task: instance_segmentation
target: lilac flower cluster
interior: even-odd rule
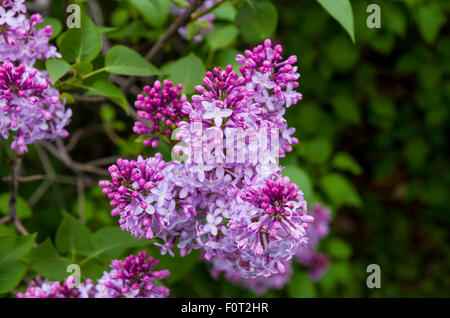
[[[3,0],[0,9],[0,25],[3,35],[0,39],[0,61],[19,61],[27,66],[33,66],[36,60],[43,60],[51,58],[59,58],[62,56],[57,52],[56,47],[49,45],[49,40],[52,35],[52,26],[47,26],[41,29],[36,29],[36,26],[44,21],[42,17],[38,14],[33,14],[28,20],[26,17],[26,8],[24,4],[24,0]]]
[[[318,280],[327,270],[329,263],[329,259],[327,255],[323,253],[317,252],[319,240],[328,234],[329,230],[330,217],[330,213],[328,209],[320,204],[315,203],[311,209],[311,216],[314,217],[314,222],[308,227],[306,235],[309,241],[307,245],[303,245],[298,248],[294,257],[296,261],[307,269],[309,277],[313,280]],[[274,274],[268,277],[260,276],[252,278],[247,278],[243,277],[230,266],[224,258],[215,257],[211,262],[212,264],[211,275],[216,278],[223,274],[227,280],[241,286],[249,289],[258,294],[263,294],[269,289],[281,289],[288,283],[292,274],[292,267],[291,262],[284,262],[285,272]]]
[[[50,79],[43,73],[31,67],[25,67],[23,63],[16,67],[11,62],[7,61],[0,65],[0,134],[4,139],[8,139],[10,134],[14,133],[14,139],[10,147],[20,154],[28,152],[27,145],[43,139],[53,139],[57,136],[66,137],[69,133],[63,128],[69,123],[71,114],[71,109],[65,110],[64,105],[60,100],[58,91],[51,86]]]
[[[17,296],[19,298],[89,298],[92,294],[93,285],[92,281],[88,279],[85,283],[80,283],[78,287],[79,288],[75,288],[75,278],[71,277],[67,279],[62,283],[58,281],[56,282],[51,281],[47,280],[41,280],[43,279],[37,275],[36,281],[32,281],[25,292],[26,293],[18,293]]]
[[[219,254],[223,254],[225,259],[233,269],[243,277],[253,278],[260,276],[268,277],[274,274],[282,273],[286,271],[284,264],[291,259],[297,247],[307,244],[307,240],[305,236],[308,224],[314,220],[307,214],[306,205],[302,194],[296,185],[291,183],[288,177],[278,177],[278,179],[267,178],[261,185],[253,185],[240,192],[240,200],[230,203],[228,212],[221,213],[220,218],[224,213],[228,218],[226,227],[221,225],[219,234],[211,233],[206,237],[202,237],[202,246],[204,250],[204,255],[207,260],[211,260]]]
[[[207,10],[214,6],[218,2],[223,0],[205,0],[200,6],[192,15],[202,15],[196,20],[196,24],[199,28],[198,33],[193,36],[193,40],[196,42],[200,42],[203,38],[203,36],[211,32],[214,28],[213,21],[214,23],[215,18],[214,14],[210,13],[203,13]],[[189,31],[187,26],[178,28],[178,32],[183,38],[188,39],[189,35]],[[172,4],[172,13],[176,15],[181,16],[186,10],[186,8],[179,8]],[[189,3],[192,4],[194,0],[188,0]]]
[[[152,271],[160,262],[152,257],[147,258],[146,252],[140,252],[137,256],[131,255],[124,260],[113,260],[110,265],[111,269],[109,272],[105,272],[95,285],[92,280],[88,279],[84,282],[75,287],[75,278],[71,277],[67,279],[62,283],[43,280],[38,276],[36,280],[31,282],[25,293],[18,293],[17,298],[163,298],[169,296],[169,290],[163,286],[156,286],[156,282],[165,278],[170,274],[168,270]]]
[[[156,281],[166,278],[170,274],[168,270],[152,271],[153,268],[159,264],[159,260],[152,257],[147,258],[146,252],[140,252],[137,256],[131,255],[124,260],[113,260],[110,266],[112,270],[109,272],[104,272],[103,276],[99,279],[95,289],[94,297],[97,298],[163,298],[169,296],[169,290],[163,286],[155,286]]]
[[[162,86],[160,81],[155,81],[154,87],[145,86],[142,94],[139,94],[134,106],[138,109],[137,113],[139,117],[148,123],[147,125],[140,121],[136,121],[133,128],[134,132],[139,135],[146,135],[149,137],[143,141],[144,145],[154,148],[158,147],[159,136],[169,136],[172,130],[178,127],[180,121],[186,116],[182,111],[182,106],[187,100],[185,94],[180,95],[184,85],[180,84],[174,87],[172,81],[164,80]]]
[[[211,263],[213,276],[223,272],[227,278],[257,291],[262,291],[268,288],[281,288],[290,277],[292,257],[308,246],[311,224],[314,219],[308,212],[302,191],[285,176],[283,178],[277,159],[284,156],[298,140],[291,136],[296,130],[288,127],[284,117],[285,109],[302,98],[294,89],[299,86],[295,56],[283,61],[281,45],[272,46],[269,39],[246,53],[246,57],[239,55],[236,59],[243,64],[240,77],[229,64],[225,69],[217,68],[207,72],[202,84],[195,87],[197,93],[188,101],[171,82],[155,82],[154,87],[146,87],[136,103],[141,118],[151,122],[151,128],[137,122],[133,130],[139,134],[167,135],[171,133],[181,142],[173,146],[172,153],[185,159],[165,163],[159,153],[154,158],[131,160],[119,159],[116,165],[110,167],[111,181],[103,180],[99,184],[113,205],[112,215],[119,215],[120,227],[138,238],[157,238],[161,253],[174,255],[174,249],[178,248],[182,257],[194,249],[200,249],[205,260]],[[148,139],[147,144],[151,145],[156,139]],[[260,148],[262,140],[268,148]]]
[[[242,66],[240,70],[247,83],[248,88],[254,90],[254,101],[265,107],[267,111],[263,116],[271,121],[280,129],[281,135],[280,157],[284,157],[285,152],[293,151],[290,145],[298,143],[298,139],[290,136],[295,132],[295,128],[288,128],[284,116],[286,109],[295,104],[302,99],[302,95],[295,90],[299,86],[298,79],[301,75],[297,72],[298,66],[293,66],[297,61],[297,56],[291,56],[284,61],[282,56],[283,50],[282,46],[278,44],[273,47],[271,42],[268,38],[263,45],[259,45],[251,50],[246,50],[244,55],[238,55],[236,59]]]
[[[59,92],[53,87],[47,73],[33,68],[35,61],[60,56],[55,47],[49,45],[48,41],[52,34],[52,30],[50,26],[37,30],[36,25],[44,21],[39,14],[32,15],[29,19],[25,18],[26,8],[22,0],[2,0],[0,10],[0,29],[2,34],[0,41],[0,136],[7,140],[12,134],[13,138],[11,148],[20,154],[27,152],[27,145],[43,139],[53,139],[57,137],[65,137],[69,134],[64,128],[69,122],[71,115],[71,110],[65,110],[64,102],[60,98]]]

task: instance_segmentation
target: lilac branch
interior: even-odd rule
[[[16,211],[17,200],[19,183],[20,176],[21,156],[17,155],[10,160],[11,167],[11,188],[9,200],[9,211],[8,216],[10,217],[5,220],[1,221],[8,221],[12,220],[15,226],[19,232],[23,235],[27,235],[29,234],[25,227],[23,226],[18,217]]]

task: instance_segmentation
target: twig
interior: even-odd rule
[[[52,183],[51,182],[51,181],[46,180],[39,185],[39,186],[29,198],[28,201],[28,205],[31,207],[33,207],[47,191],[50,187]]]
[[[108,100],[106,97],[102,96],[82,96],[75,94],[72,95],[72,96],[76,102],[85,103],[100,103],[108,101]]]
[[[20,233],[23,235],[29,235],[29,233],[18,218],[16,218],[13,223],[14,223],[14,224],[16,228],[19,232]]]
[[[190,7],[188,7],[184,13],[177,19],[172,23],[166,31],[158,40],[152,47],[150,51],[145,55],[145,58],[150,61],[153,59],[164,46],[167,41],[175,34],[180,27],[188,23],[192,14],[201,6],[202,2],[198,0],[194,0]]]
[[[77,184],[78,204],[78,214],[80,221],[84,223],[85,221],[85,186],[82,178],[78,176],[77,180]]]
[[[41,144],[52,154],[66,165],[70,169],[75,173],[88,172],[104,176],[108,176],[108,172],[104,169],[99,168],[94,166],[73,161],[70,157],[65,150],[61,140],[57,139],[58,148],[56,148],[50,143],[46,141],[42,141]]]
[[[27,235],[29,234],[25,227],[23,226],[18,217],[16,211],[16,207],[18,192],[20,173],[21,159],[20,155],[16,155],[11,161],[11,188],[9,202],[9,217],[8,221],[12,220],[15,226],[19,232],[23,235]]]
[[[192,14],[202,5],[202,1],[198,0],[194,0],[192,4],[187,8],[183,14],[172,23],[166,31],[157,41],[147,53],[145,57],[148,61],[152,61],[155,57],[164,47],[166,43],[172,36],[176,34],[177,30],[189,22]],[[137,77],[130,77],[127,82],[121,85],[121,89],[125,90],[134,83],[137,79]]]
[[[116,162],[119,157],[120,156],[110,156],[108,157],[100,158],[92,160],[86,162],[86,164],[97,166],[109,165],[115,162]]]
[[[36,181],[43,180],[47,177],[44,175],[31,175],[33,176],[19,177],[19,182],[31,182]],[[9,177],[3,177],[1,180],[1,181],[6,182],[11,182],[12,179],[10,175]]]
[[[96,126],[92,126],[84,128],[80,128],[75,131],[72,135],[68,143],[65,147],[68,152],[72,151],[78,143],[81,138],[86,136],[92,134],[102,131],[102,125],[94,125]]]
[[[10,221],[11,220],[11,216],[10,215],[6,215],[6,216],[0,219],[0,224],[4,224]]]
[[[18,192],[19,181],[20,175],[20,171],[21,159],[19,155],[10,160],[11,167],[11,188],[9,202],[9,214],[13,220],[17,218],[16,209],[16,204]]]
[[[51,182],[55,181],[56,174],[50,162],[50,160],[46,152],[42,149],[40,145],[36,144],[35,147],[37,151],[40,160],[43,166],[47,176],[47,179]]]

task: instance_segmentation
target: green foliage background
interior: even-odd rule
[[[62,32],[54,38],[65,60],[48,61],[45,66],[56,86],[66,92],[74,113],[69,132],[84,134],[70,153],[74,161],[83,162],[114,155],[134,158],[139,152],[148,156],[154,153],[135,141],[136,137],[131,130],[133,121],[124,110],[133,102],[134,94],[121,92],[108,78],[110,73],[141,76],[139,87],[151,76],[165,77],[184,84],[186,93],[192,93],[194,85],[200,82],[205,70],[217,65],[238,64],[232,60],[236,54],[268,37],[284,45],[286,55],[298,55],[301,76],[299,89],[304,100],[287,110],[288,125],[296,127],[300,142],[281,164],[287,167],[285,173],[304,190],[308,202],[323,202],[332,208],[333,220],[330,235],[321,242],[320,249],[331,256],[330,269],[318,283],[312,282],[297,264],[291,281],[283,290],[267,292],[266,297],[431,297],[450,296],[449,203],[450,176],[448,151],[450,88],[450,2],[443,0],[415,0],[351,1],[352,13],[330,11],[326,0],[231,1],[215,10],[215,30],[200,43],[174,38],[150,64],[141,58],[170,24],[169,1],[160,0],[98,1],[105,17],[103,26],[86,19],[82,32],[65,30],[62,26],[66,18],[62,1],[52,1],[47,22]],[[85,185],[85,195],[81,198],[72,172],[57,158],[49,157],[50,167],[41,168],[48,155],[39,147],[32,147],[24,160],[22,175],[47,174],[53,170],[58,177],[42,185],[42,180],[20,183],[18,215],[32,235],[20,237],[12,225],[0,225],[0,293],[8,297],[23,289],[36,274],[52,279],[64,279],[66,265],[74,262],[81,265],[83,278],[98,278],[111,259],[124,256],[133,251],[146,250],[162,259],[160,268],[169,268],[172,274],[166,282],[175,297],[237,297],[254,295],[221,279],[213,280],[197,251],[184,258],[159,255],[159,251],[144,241],[134,240],[118,229],[116,219],[110,216],[108,202],[95,183],[100,177],[93,175]],[[380,264],[382,276],[381,290],[366,288],[367,265]],[[381,6],[381,29],[370,29],[366,26],[367,6],[370,2]],[[77,102],[75,98],[81,89],[88,96],[106,96],[111,102]],[[8,177],[7,144],[3,142],[0,154],[0,176]],[[0,213],[7,214],[8,184],[3,181],[0,185]],[[123,45],[101,53],[101,36],[116,45]],[[188,27],[189,34],[195,34],[200,26],[192,22]],[[160,146],[160,151],[167,155],[169,149]],[[37,189],[45,190],[41,196],[35,193]],[[342,6],[349,1],[335,1]],[[184,0],[173,1],[183,6]]]

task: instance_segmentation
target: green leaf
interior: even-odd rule
[[[342,35],[338,35],[326,44],[327,48],[326,53],[331,61],[338,72],[348,72],[352,70],[358,61],[360,52],[356,46],[352,45],[346,36]]]
[[[346,30],[353,42],[355,42],[354,27],[354,22],[352,8],[351,4],[349,0],[317,0],[328,13],[341,24],[342,27]]]
[[[401,6],[394,3],[389,2],[385,2],[381,5],[383,6],[382,11],[382,20],[384,19],[386,24],[386,28],[391,32],[399,36],[403,36],[406,34],[407,26],[407,17],[405,11]]]
[[[316,297],[316,289],[313,283],[309,277],[305,273],[297,272],[292,276],[291,281],[287,287],[288,295],[294,298],[311,298]]]
[[[98,29],[88,16],[81,14],[81,28],[74,28],[70,29],[63,34],[60,44],[60,51],[66,61],[71,62],[75,62],[84,61],[89,62],[95,59],[101,50],[102,44],[101,35]]]
[[[65,75],[71,68],[70,64],[64,60],[60,59],[49,59],[45,61],[46,67],[46,69],[48,73],[53,84],[59,79]]]
[[[423,137],[412,138],[408,141],[404,147],[403,151],[403,155],[406,161],[412,168],[416,168],[423,167],[427,161],[427,157],[430,152],[430,146]]]
[[[338,169],[351,172],[356,175],[360,175],[363,171],[361,167],[349,154],[344,152],[340,152],[335,155],[332,162],[332,166]]]
[[[167,0],[130,0],[131,4],[138,10],[145,22],[152,26],[156,28],[162,27],[167,19],[170,9],[171,1]]]
[[[207,35],[206,39],[209,46],[212,50],[215,50],[228,47],[234,42],[237,37],[239,33],[239,29],[233,25],[228,25],[226,26],[219,26],[215,27],[211,33]]]
[[[334,97],[332,101],[332,105],[335,113],[339,117],[345,122],[351,124],[356,124],[360,123],[361,119],[360,111],[353,97],[347,93],[343,93],[345,94],[340,94]]]
[[[168,63],[162,68],[162,72],[169,74],[168,79],[176,84],[180,83],[184,85],[183,91],[187,94],[193,93],[195,86],[202,82],[205,72],[205,68],[201,59],[196,56],[196,55],[192,53],[176,61]]]
[[[332,262],[328,270],[320,280],[319,282],[321,289],[328,293],[336,292],[339,283],[344,284],[349,284],[352,280],[353,274],[355,273],[351,269],[348,262]]]
[[[104,227],[93,234],[91,242],[94,249],[94,253],[89,256],[94,256],[98,258],[105,258],[109,260],[118,257],[123,250],[127,248],[149,245],[151,243],[147,240],[141,240],[133,238],[130,233],[122,231],[119,227]]]
[[[0,237],[0,261],[2,261],[5,259],[9,258],[9,256],[14,249],[16,238],[16,236],[4,236]]]
[[[63,280],[69,275],[66,271],[67,266],[72,263],[69,259],[61,256],[57,251],[51,241],[49,237],[41,244],[32,250],[24,259],[27,264],[41,276],[53,280]]]
[[[48,25],[50,25],[52,28],[52,35],[50,39],[50,40],[54,38],[61,32],[63,27],[61,22],[57,19],[51,17],[47,17],[43,20],[45,21],[41,23],[36,26],[36,29],[41,29]]]
[[[128,102],[125,96],[120,89],[110,82],[103,80],[99,80],[94,83],[83,96],[104,96],[108,98],[119,106],[124,109],[124,111],[128,113]]]
[[[19,197],[17,197],[16,202],[16,212],[17,216],[21,219],[29,218],[32,214],[32,212],[27,202],[23,198]],[[5,193],[0,195],[0,212],[6,215],[9,211],[9,197],[10,197],[9,193]]]
[[[328,242],[326,250],[327,252],[332,258],[340,260],[347,260],[352,254],[352,248],[348,243],[341,239],[335,238],[333,238]]]
[[[215,20],[224,20],[232,22],[234,22],[237,14],[237,11],[233,4],[230,3],[221,5],[215,9],[211,12],[215,17]]]
[[[105,264],[95,260],[91,260],[91,261],[81,265],[81,278],[82,280],[89,279],[96,281],[95,280],[100,278],[105,270],[106,269]]]
[[[125,25],[129,20],[131,16],[130,11],[128,8],[121,8],[119,7],[113,11],[110,17],[111,24],[116,27]]]
[[[421,34],[425,41],[430,44],[434,43],[438,35],[441,28],[445,25],[446,21],[446,14],[444,9],[439,2],[430,2],[432,1],[422,4],[418,9],[416,17],[418,23],[418,27]]]
[[[78,76],[87,74],[93,71],[93,64],[89,62],[85,62],[81,61],[71,66],[72,69],[76,71],[77,75]]]
[[[0,294],[8,292],[18,285],[24,275],[26,271],[27,266],[22,261],[16,260],[7,260],[9,261],[0,262]]]
[[[60,252],[65,253],[69,253],[73,257],[78,254],[85,255],[91,252],[92,248],[90,243],[91,237],[91,233],[87,226],[81,223],[75,218],[66,212],[64,212],[64,216],[62,221],[56,232],[55,241],[56,246]]]
[[[201,24],[196,21],[187,24],[187,40],[189,41],[193,39],[194,37],[195,36],[200,33],[200,26]]]
[[[65,99],[67,104],[71,104],[75,103],[75,101],[74,97],[70,94],[66,92],[64,92],[60,94],[60,98],[63,100]]]
[[[32,248],[37,234],[32,234],[25,236],[4,236],[0,237],[0,261],[3,262],[9,260],[15,260],[28,254]]]
[[[326,162],[329,158],[331,154],[332,150],[332,146],[329,140],[324,138],[317,138],[312,140],[304,141],[300,144],[298,153],[304,157],[311,162],[317,164],[322,164]]]
[[[174,4],[179,8],[183,8],[189,6],[189,2],[186,0],[172,0],[170,1]]]
[[[235,23],[240,27],[242,35],[247,42],[254,43],[272,36],[276,28],[278,19],[278,14],[275,6],[270,1],[262,0],[247,0],[238,8],[238,12],[235,19]]]
[[[347,205],[351,206],[360,207],[362,203],[358,193],[352,184],[344,177],[338,173],[331,173],[324,176],[321,180],[321,186],[326,195],[328,196],[331,201],[337,208],[343,205]]]
[[[159,75],[160,73],[158,69],[146,60],[139,54],[133,50],[125,46],[119,45],[113,47],[107,52],[105,60],[105,70],[111,73],[124,75],[145,76]]]
[[[308,202],[312,202],[313,194],[313,190],[310,179],[307,173],[302,169],[296,166],[292,165],[293,166],[287,166],[282,172],[283,176],[288,176],[291,180],[291,182],[296,184],[303,193],[304,195],[304,199]]]

